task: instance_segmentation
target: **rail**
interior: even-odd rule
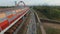
[[[40,18],[41,22],[48,22],[53,23],[60,24],[60,21],[55,20],[47,19]]]

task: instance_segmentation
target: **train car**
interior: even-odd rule
[[[19,13],[22,13],[18,10],[19,11],[13,10],[15,11],[10,11],[0,12],[0,31],[4,30],[6,27],[7,27],[14,21],[19,17]]]
[[[9,24],[7,17],[5,12],[0,12],[0,31],[4,30]]]
[[[2,12],[1,10],[0,15],[0,31],[2,31],[12,24],[14,21],[23,15],[27,15],[25,14],[28,9],[29,8],[23,8],[25,9],[20,9],[8,11],[3,12],[5,11]],[[19,20],[24,21],[22,19]]]

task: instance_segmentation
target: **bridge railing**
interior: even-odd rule
[[[34,12],[37,19],[37,23],[38,21],[37,25],[38,24],[42,34],[46,34],[46,32],[42,24],[42,22],[41,22],[39,17],[35,10],[31,8],[32,11]]]

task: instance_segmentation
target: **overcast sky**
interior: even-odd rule
[[[23,0],[21,1],[24,1],[26,5],[60,5],[60,0]],[[0,0],[0,6],[11,6],[15,5],[14,2],[14,1],[18,1],[16,2],[20,1],[22,0],[20,0]]]

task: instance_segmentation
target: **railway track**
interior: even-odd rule
[[[20,28],[21,30],[20,31],[24,28],[24,24],[25,22],[24,21],[20,19],[20,20],[16,22],[18,23],[16,23],[3,34],[16,34],[17,33],[17,29]],[[27,19],[27,18],[26,17],[26,19]]]
[[[20,30],[16,33],[18,34],[22,33],[20,34],[26,34],[27,28],[29,27],[27,27],[29,23],[30,17],[30,13],[29,13],[26,19],[25,20],[25,21],[22,27],[20,28],[22,29],[18,29]]]
[[[5,34],[13,34],[14,31],[18,28],[22,21],[23,20],[19,20],[18,22],[14,24],[11,28],[4,33]],[[17,26],[18,26],[18,27],[17,28]]]
[[[26,17],[23,19],[22,18],[20,19],[11,27],[5,32],[3,33],[6,34],[23,34],[24,30],[27,30],[27,27],[26,29],[28,22],[25,21],[29,19],[29,14],[31,13],[28,13]]]
[[[40,20],[37,14],[37,13],[32,10],[29,10],[32,12],[30,13],[23,19],[22,18],[20,19],[11,27],[5,32],[3,33],[6,34],[37,34],[37,30],[36,32],[37,27],[35,26],[39,26],[39,27],[41,30],[42,34],[46,34],[46,33]],[[35,18],[36,18],[36,19],[35,20]],[[37,23],[38,23],[38,24],[37,25]]]

